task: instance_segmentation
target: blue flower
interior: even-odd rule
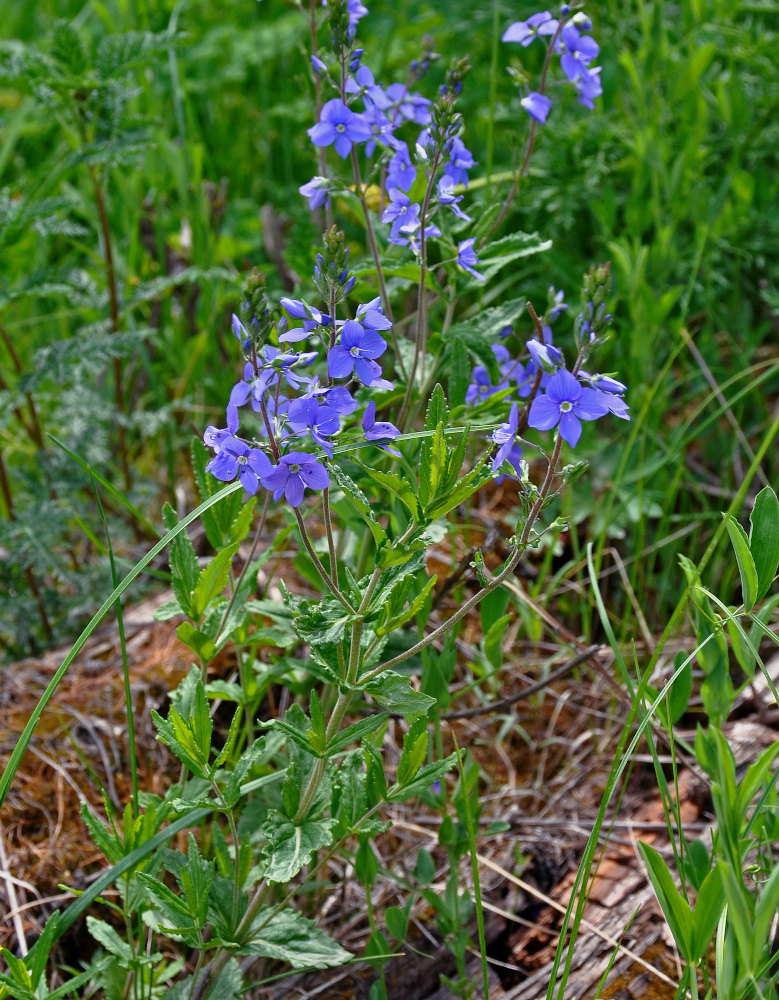
[[[310,433],[315,442],[321,447],[329,457],[333,457],[332,445],[325,439],[324,435],[330,436],[339,432],[340,426],[338,415],[335,410],[326,405],[322,405],[313,397],[295,399],[290,403],[287,411],[289,427],[297,434]]]
[[[400,142],[395,149],[395,153],[389,162],[386,183],[388,190],[394,188],[406,191],[410,190],[416,178],[416,168],[411,161],[408,146],[405,142]]]
[[[273,467],[268,463],[270,469],[261,475],[260,480],[262,486],[273,492],[274,500],[279,500],[282,494],[294,508],[302,502],[306,488],[321,490],[327,488],[330,483],[328,474],[324,466],[308,453],[302,452],[292,452],[281,457],[277,466]]]
[[[450,175],[444,174],[440,179],[437,186],[438,196],[440,204],[449,206],[456,216],[466,221],[472,221],[472,218],[459,208],[459,202],[462,201],[463,195],[454,195],[454,183]]]
[[[247,493],[256,494],[260,480],[272,470],[272,465],[266,454],[259,449],[251,448],[239,439],[229,436],[221,439],[218,446],[219,450],[206,466],[206,471],[211,472],[217,479],[226,482],[232,481],[237,475]]]
[[[341,334],[341,341],[328,352],[328,374],[334,378],[345,378],[354,372],[363,384],[369,385],[381,374],[381,369],[374,359],[380,357],[386,349],[387,343],[376,331],[367,329],[354,320],[349,320],[344,323]]]
[[[368,141],[371,137],[371,128],[363,116],[351,111],[339,97],[326,102],[322,109],[319,122],[307,130],[314,144],[318,146],[334,145],[337,153],[344,159],[348,156],[354,144]]]
[[[391,422],[379,422],[375,421],[376,407],[375,401],[370,401],[367,406],[363,416],[363,427],[366,440],[379,442],[385,440],[392,440],[400,435],[401,431]],[[381,449],[397,457],[401,457],[400,452],[393,448],[383,444],[378,444]]]
[[[608,408],[600,397],[604,394],[594,389],[584,387],[568,370],[561,369],[549,379],[545,394],[536,397],[531,404],[528,419],[529,425],[539,430],[549,430],[558,425],[560,436],[574,448],[577,444],[581,434],[581,420],[594,420],[608,413]]]
[[[391,201],[382,214],[381,222],[392,222],[390,236],[391,240],[395,240],[400,236],[401,228],[415,223],[419,219],[420,207],[418,203],[411,203],[409,196],[400,189],[392,188],[389,192]]]
[[[309,207],[312,211],[323,205],[327,204],[329,200],[330,190],[330,183],[327,178],[316,176],[308,182],[298,188],[300,194],[307,198],[309,203]]]
[[[536,339],[532,339],[526,342],[526,346],[535,365],[547,373],[552,375],[560,368],[564,367],[565,362],[561,351],[551,344],[551,335],[549,339],[546,343],[542,343]]]
[[[475,241],[474,237],[460,242],[458,246],[457,263],[467,271],[480,280],[486,280],[485,276],[474,268],[479,262],[473,247]]]
[[[498,451],[493,460],[493,472],[497,474],[504,461],[517,446],[516,440],[518,429],[518,405],[515,401],[511,407],[508,422],[500,425],[492,434],[492,441],[500,446]]]
[[[520,103],[530,116],[539,123],[544,124],[547,118],[551,105],[551,101],[545,95],[535,92],[531,92],[525,97],[521,99]]]
[[[502,36],[502,42],[518,42],[526,47],[537,37],[543,35],[552,35],[557,30],[558,21],[554,19],[548,10],[531,15],[526,21],[519,21],[512,23]]]
[[[445,164],[444,173],[450,177],[453,184],[462,184],[467,188],[468,182],[468,176],[467,171],[477,164],[471,153],[465,146],[462,140],[456,136],[452,140],[449,152],[449,161]]]

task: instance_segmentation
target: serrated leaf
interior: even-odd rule
[[[192,593],[197,583],[200,572],[196,554],[186,531],[181,531],[170,544],[169,553],[172,586],[179,604],[186,614],[193,617],[190,613],[192,605]],[[163,506],[162,517],[166,529],[171,530],[178,526],[179,520],[173,508],[167,503]]]
[[[356,462],[372,480],[398,498],[406,507],[415,521],[419,520],[419,508],[416,495],[410,483],[398,475],[370,468],[361,462]]]
[[[338,822],[333,818],[322,818],[314,820],[305,820],[299,824],[293,824],[289,818],[272,809],[263,827],[263,833],[266,841],[261,853],[261,860],[264,866],[263,877],[269,881],[285,884],[291,880],[310,860],[315,851],[331,845],[333,838],[333,829]]]
[[[417,593],[412,602],[399,613],[387,618],[381,625],[376,628],[376,634],[380,636],[387,635],[415,616],[423,607],[431,591],[437,580],[437,575],[435,574],[426,581],[423,588]]]
[[[257,955],[286,962],[296,968],[327,968],[343,964],[351,960],[353,956],[315,926],[313,922],[304,917],[290,906],[286,906],[280,910],[271,907],[261,908],[252,924],[258,929],[252,931],[249,940],[238,949],[238,954]]]
[[[367,684],[364,689],[377,703],[387,710],[398,714],[410,720],[414,720],[427,715],[431,708],[435,703],[434,699],[413,689],[408,677],[388,670]]]
[[[485,453],[474,468],[468,473],[457,481],[456,485],[441,496],[432,501],[424,511],[425,517],[432,521],[437,520],[467,500],[492,478],[492,469],[486,464],[487,453]]]
[[[199,575],[192,597],[193,618],[199,620],[214,598],[220,596],[227,585],[232,559],[238,550],[240,543],[236,542],[224,548],[213,557]]]
[[[768,591],[779,566],[779,501],[775,492],[769,487],[765,487],[757,495],[750,518],[751,527],[749,539],[749,545],[757,575],[757,593],[756,600],[762,599]]]
[[[758,577],[754,559],[750,550],[749,542],[746,532],[736,519],[731,515],[725,513],[725,524],[735,553],[740,575],[744,608],[747,612],[752,609],[757,599],[758,591]]]
[[[379,523],[373,511],[373,506],[368,498],[358,486],[335,462],[329,466],[329,473],[340,488],[344,492],[367,525],[376,543],[380,544],[386,541],[387,537],[385,531]]]

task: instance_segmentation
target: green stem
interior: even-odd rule
[[[384,313],[393,326],[389,330],[399,371],[404,379],[409,379],[401,356],[395,330],[391,304],[370,214],[362,183],[356,151],[353,146],[351,153],[351,160],[357,193],[361,203],[368,241],[376,269],[377,276]]]
[[[323,564],[314,550],[301,515],[297,507],[293,508],[303,543],[318,572],[328,588],[345,609],[351,614],[356,614],[355,610],[349,602],[343,595],[331,577],[327,572]]]

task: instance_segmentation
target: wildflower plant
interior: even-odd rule
[[[502,205],[487,205],[468,193],[477,163],[457,101],[469,71],[466,61],[453,62],[437,95],[418,93],[435,54],[428,43],[403,81],[378,84],[356,37],[367,7],[355,0],[330,0],[324,10],[312,2],[311,17],[328,44],[311,53],[316,118],[307,131],[318,173],[299,187],[310,208],[332,218],[342,202],[358,205],[368,254],[362,259],[335,223],[326,226],[309,283],[292,296],[270,301],[262,274],[249,274],[232,326],[237,381],[225,387],[224,419],[206,428],[193,453],[206,534],[218,554],[203,568],[171,508],[165,509],[165,526],[175,534],[170,561],[175,596],[159,617],[186,616],[177,633],[194,654],[194,669],[172,696],[168,714],[154,718],[159,738],[181,762],[182,780],[164,796],[149,796],[119,837],[85,809],[85,820],[109,857],[129,848],[144,822],[159,830],[167,820],[215,815],[208,858],[192,836],[186,849],[127,873],[122,894],[127,913],[140,913],[151,930],[197,950],[196,968],[167,995],[194,998],[242,995],[241,956],[278,960],[295,968],[328,967],[353,958],[291,903],[297,886],[339,851],[350,855],[355,840],[366,887],[371,882],[370,840],[387,825],[381,809],[442,786],[460,755],[434,755],[428,725],[440,706],[415,674],[432,650],[450,641],[463,618],[513,575],[524,552],[560,522],[548,519],[549,507],[579,466],[561,467],[563,453],[610,414],[629,420],[626,387],[611,374],[586,374],[609,331],[609,266],[593,267],[585,277],[572,337],[563,331],[572,311],[554,287],[540,315],[523,297],[458,318],[497,272],[548,245],[522,232],[496,238],[528,165],[536,131],[554,104],[545,92],[554,58],[587,107],[598,91],[597,50],[588,21],[565,5],[554,19],[547,11],[508,27],[504,41],[549,46],[541,80],[519,101],[530,116],[526,154]],[[425,554],[441,525],[493,479],[513,481],[517,496],[517,520],[505,562],[491,575],[475,560],[476,588],[446,620],[428,625],[436,576],[427,574]],[[295,533],[301,546],[297,564],[319,596],[301,597],[280,583],[282,603],[254,597],[254,579],[282,541]],[[455,891],[455,910],[439,914],[444,933],[456,940],[460,995],[469,994],[463,964],[467,940],[458,916],[471,908]],[[394,775],[388,773],[381,752],[381,735],[391,712],[410,725]],[[281,680],[293,695],[283,716],[257,723],[258,706],[270,683]],[[208,665],[230,641],[240,664],[236,682],[208,682]],[[227,740],[216,747],[209,698],[236,705]],[[116,956],[139,982],[148,977],[146,950],[141,947]],[[256,651],[269,640],[284,653],[268,671]],[[270,519],[283,526],[266,552],[256,550]],[[239,574],[232,567],[239,548],[252,531],[255,540]],[[110,928],[97,920],[91,933],[113,955]],[[461,782],[467,810],[476,779],[471,765]],[[380,965],[381,939],[374,931],[371,958]]]

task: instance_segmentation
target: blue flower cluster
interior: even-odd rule
[[[476,365],[466,396],[466,404],[477,405],[498,393],[531,401],[526,416],[527,425],[542,432],[557,428],[561,438],[575,448],[582,434],[582,421],[593,421],[609,413],[624,419],[630,419],[628,405],[623,397],[628,387],[611,376],[600,374],[591,375],[579,367],[579,361],[600,338],[601,331],[607,327],[611,318],[602,307],[589,303],[575,320],[580,356],[572,371],[568,371],[563,354],[552,342],[552,323],[567,307],[563,300],[563,293],[550,288],[549,306],[541,321],[543,340],[535,338],[526,341],[527,360],[512,357],[505,344],[492,345],[501,379],[494,384],[485,365]],[[501,468],[506,461],[520,478],[523,450],[520,441],[520,411],[518,401],[511,404],[509,419],[494,431],[491,439],[498,449],[493,459],[493,472],[502,480]]]
[[[592,110],[594,98],[601,95],[602,89],[600,79],[601,67],[590,65],[599,53],[599,45],[587,32],[592,31],[592,23],[584,13],[578,12],[569,19],[570,7],[564,4],[558,20],[547,10],[534,14],[525,21],[518,21],[511,24],[501,37],[504,42],[516,42],[527,48],[536,38],[551,38],[554,52],[560,56],[560,65],[566,77],[576,89],[580,103]],[[546,121],[552,102],[543,92],[530,91],[519,102],[531,117],[542,124]]]
[[[342,159],[350,158],[359,146],[369,159],[375,156],[376,171],[381,180],[381,221],[389,226],[388,242],[419,252],[422,239],[442,238],[442,230],[432,218],[446,210],[461,221],[472,221],[459,205],[464,196],[455,189],[468,186],[468,173],[477,163],[461,137],[462,120],[454,111],[454,97],[460,90],[464,68],[453,68],[436,102],[417,94],[410,85],[421,76],[435,55],[428,51],[422,60],[413,62],[407,82],[383,86],[377,83],[370,68],[362,62],[362,49],[352,49],[341,65],[349,68],[340,82],[331,78],[327,63],[318,57],[312,57],[313,70],[339,93],[323,104],[318,120],[307,132],[316,147],[332,147]],[[336,180],[317,175],[298,189],[313,210],[327,204],[330,195],[340,187]],[[478,262],[472,241],[461,241],[451,261],[481,281],[484,277],[476,268]],[[428,194],[423,202],[410,196],[421,170],[428,180]],[[416,134],[401,135],[410,126],[417,128]],[[361,17],[366,9],[359,3]],[[347,4],[351,16],[352,2]]]
[[[207,427],[203,442],[215,452],[206,469],[225,483],[238,477],[246,492],[255,495],[260,487],[272,492],[275,501],[283,497],[295,508],[302,502],[306,489],[317,491],[329,488],[330,480],[323,457],[333,459],[333,439],[346,428],[347,419],[363,406],[355,396],[364,387],[379,391],[393,388],[383,377],[379,360],[388,346],[380,332],[392,328],[377,298],[356,308],[356,319],[336,320],[300,299],[282,298],[281,303],[291,320],[302,321],[302,326],[290,329],[286,316],[274,323],[265,307],[263,319],[253,314],[248,329],[237,315],[232,316],[233,330],[246,356],[243,378],[233,386],[226,409],[226,428]],[[395,456],[400,454],[388,444],[401,433],[393,423],[376,420],[376,402],[371,398],[363,408],[362,429],[351,439],[371,442]],[[240,438],[241,410],[248,407],[257,415],[257,432],[265,441]],[[335,280],[341,299],[354,284],[344,267]],[[305,340],[317,343],[318,349],[299,351],[285,347]],[[304,450],[306,440],[312,443],[322,454]],[[330,233],[336,245],[343,234]],[[275,334],[278,348],[266,340]],[[320,254],[317,268],[326,266]],[[318,361],[322,370],[314,371]]]

